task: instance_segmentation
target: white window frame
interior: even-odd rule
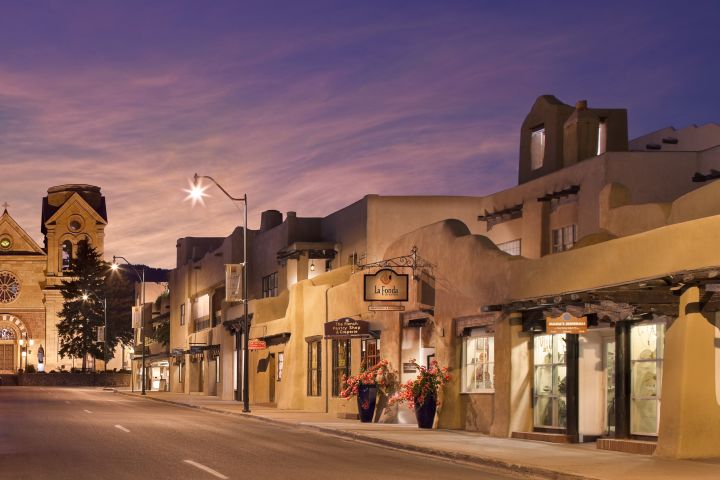
[[[279,382],[282,380],[283,373],[284,367],[284,352],[278,352],[277,357],[277,368],[276,381]]]
[[[495,373],[495,360],[494,355],[495,351],[494,338],[494,333],[488,332],[484,329],[473,329],[468,336],[463,337],[462,348],[462,366],[461,370],[462,380],[461,385],[462,389],[462,393],[474,394],[475,393],[494,393],[496,384]],[[492,372],[492,388],[480,388],[472,389],[468,388],[466,380],[468,373],[468,365],[478,366],[485,365],[491,366]],[[468,362],[467,353],[468,355],[468,342],[479,338],[485,338],[489,339],[488,346],[489,353],[491,356],[490,361],[482,362]]]
[[[516,256],[521,256],[522,252],[522,244],[521,239],[516,239],[509,241],[499,243],[495,245],[502,251],[511,255]],[[513,253],[514,249],[517,244],[517,253]]]
[[[219,355],[214,358],[215,364],[216,376],[215,380],[216,384],[220,384],[221,382],[221,360],[220,362],[221,357]]]
[[[571,249],[577,242],[577,224],[570,224],[572,225],[567,225],[551,230],[551,253],[558,253]],[[555,241],[558,236],[559,243]],[[571,238],[568,242],[569,236]]]
[[[532,129],[530,136],[530,166],[532,171],[538,170],[542,168],[544,164],[544,159],[546,143],[546,131],[544,125],[542,125]]]

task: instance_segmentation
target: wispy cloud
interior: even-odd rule
[[[0,11],[0,37],[5,55],[0,57],[0,168],[4,169],[0,200],[11,202],[11,214],[39,241],[40,199],[51,184],[90,183],[101,186],[107,198],[110,221],[106,237],[106,252],[153,265],[173,266],[177,237],[227,235],[239,221],[239,211],[216,190],[203,209],[183,202],[186,179],[195,172],[216,177],[230,192],[249,194],[251,226],[257,226],[262,209],[296,210],[300,216],[324,216],[370,193],[390,195],[433,194],[484,195],[515,183],[518,129],[535,96],[553,92],[570,103],[581,97],[618,106],[642,105],[644,109],[691,81],[678,74],[675,67],[643,62],[643,55],[675,40],[650,21],[640,24],[611,7],[584,25],[571,21],[574,10],[542,11],[557,22],[537,22],[537,12],[523,15],[492,5],[414,3],[414,10],[370,4],[347,7],[320,3],[313,9],[290,4],[281,12],[258,5],[241,9],[229,3],[218,2],[198,12],[190,4],[177,7],[115,4],[106,11],[95,3],[84,11],[52,12],[74,28],[32,35],[8,25],[8,18],[28,18],[23,8]],[[603,35],[588,35],[588,31],[601,25]],[[626,41],[630,31],[639,41]]]

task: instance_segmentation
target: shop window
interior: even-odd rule
[[[538,428],[567,428],[567,401],[566,396],[567,392],[566,341],[566,335],[535,335],[534,340],[534,426]]]
[[[277,358],[277,374],[276,378],[278,382],[282,380],[284,364],[284,352],[279,352]]]
[[[184,383],[184,362],[182,362],[177,364],[178,380],[179,383]]]
[[[184,303],[179,305],[179,322],[180,326],[184,326],[185,324],[185,305]]]
[[[262,282],[262,298],[270,297],[274,297],[278,295],[278,282],[277,271],[267,276],[263,277]]]
[[[483,333],[477,334],[471,334],[471,336],[465,337],[463,342],[462,389],[463,393],[494,392],[494,337]]]
[[[572,248],[576,241],[577,231],[577,226],[574,224],[552,230],[552,253],[558,253]]]
[[[655,436],[658,432],[658,427],[663,359],[665,325],[660,323],[635,325],[631,327],[631,433],[635,435],[646,435]]]
[[[344,386],[343,376],[350,376],[351,368],[351,340],[332,340],[332,395],[338,397]]]
[[[307,388],[307,396],[321,396],[322,362],[322,346],[321,341],[308,342],[308,358],[307,377],[308,381]]]
[[[368,369],[374,366],[380,362],[380,339],[363,339],[361,343],[361,365]]]
[[[546,138],[546,134],[544,126],[540,126],[531,132],[530,152],[531,162],[531,170],[535,170],[539,169],[543,166],[544,158],[544,153]]]
[[[498,249],[508,254],[517,256],[521,255],[521,239],[514,240],[497,244]]]
[[[616,343],[614,338],[607,338],[603,340],[604,344],[604,356],[606,380],[606,396],[605,429],[607,434],[611,434],[615,432],[615,347]]]
[[[193,331],[198,332],[210,327],[210,296],[207,294],[195,298],[192,302],[192,322]]]

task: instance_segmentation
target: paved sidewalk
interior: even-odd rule
[[[252,405],[250,414],[242,414],[242,406],[236,402],[219,400],[215,397],[155,392],[148,392],[146,398],[221,413],[238,415],[264,421],[277,422],[409,451],[424,453],[451,459],[511,469],[515,471],[558,479],[589,479],[606,480],[631,479],[646,480],[676,479],[711,480],[720,479],[720,459],[691,461],[685,460],[669,460],[649,456],[597,450],[594,444],[579,444],[565,445],[505,438],[495,438],[471,432],[455,430],[423,430],[414,425],[382,424],[365,424],[355,420],[339,419],[324,413],[311,413],[294,410],[280,410],[270,407]],[[139,392],[115,390],[120,393],[139,397]]]

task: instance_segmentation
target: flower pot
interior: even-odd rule
[[[432,428],[436,411],[437,405],[436,397],[433,395],[429,395],[424,398],[424,402],[420,405],[416,399],[415,406],[415,413],[419,428]]]
[[[376,405],[377,387],[376,385],[364,385],[362,384],[358,386],[357,403],[360,420],[365,423],[372,422],[374,415]]]

